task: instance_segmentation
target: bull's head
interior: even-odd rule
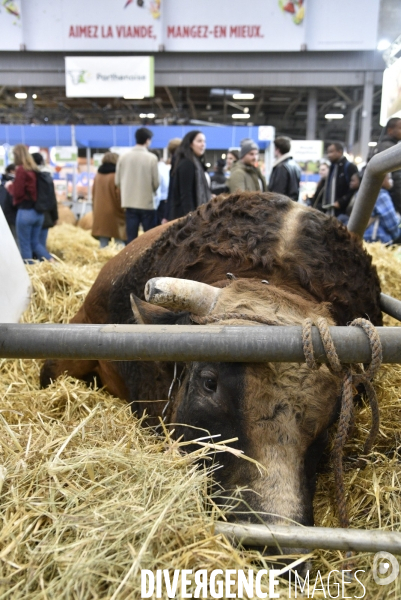
[[[328,427],[335,418],[340,388],[339,380],[323,365],[318,371],[312,371],[303,363],[196,363],[188,365],[169,417],[179,435],[188,441],[201,437],[205,431],[221,440],[238,438],[235,446],[260,464],[262,468],[227,453],[217,456],[221,467],[215,475],[227,496],[239,495],[245,502],[239,512],[249,511],[248,506],[266,521],[276,522],[292,520],[307,525],[313,525],[313,499],[317,464],[325,447]],[[277,325],[300,325],[305,318],[325,317],[332,324],[328,305],[324,305],[256,280],[240,279],[232,281],[225,287],[215,287],[193,281],[165,278],[158,278],[147,282],[145,293],[146,301],[157,305],[158,323],[162,322],[160,306],[177,311],[187,311],[186,317],[189,324],[189,314],[219,316],[218,324],[252,325],[243,315],[253,317],[258,315]],[[147,322],[152,308],[148,304],[139,302],[138,311],[147,313]],[[166,310],[166,322],[172,322],[171,312]],[[232,314],[241,314],[241,318],[232,318]],[[181,312],[180,323],[185,323]]]

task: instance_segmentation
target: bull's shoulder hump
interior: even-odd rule
[[[304,206],[301,204],[294,202],[283,217],[280,240],[278,250],[278,255],[281,257],[292,248],[294,240],[296,239],[300,225],[300,221],[303,215],[310,211],[309,207]]]

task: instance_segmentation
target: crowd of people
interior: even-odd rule
[[[136,145],[122,156],[112,152],[105,153],[94,180],[92,193],[93,203],[93,220],[92,235],[98,239],[101,248],[106,247],[113,238],[117,244],[126,245],[138,236],[140,227],[145,231],[174,219],[182,217],[220,194],[269,191],[285,195],[299,202],[301,170],[291,154],[291,139],[282,135],[274,140],[274,163],[267,183],[259,164],[259,146],[250,138],[243,139],[239,148],[230,148],[215,165],[213,175],[209,175],[205,162],[206,138],[202,131],[192,130],[181,139],[172,139],[168,146],[168,160],[164,162],[161,151],[150,149],[153,135],[151,130],[141,126],[135,133]],[[46,247],[47,232],[57,221],[57,204],[52,178],[40,153],[29,154],[26,146],[20,144],[14,147],[14,163],[7,166],[0,187],[0,204],[24,260],[53,260]],[[363,174],[346,156],[342,142],[332,142],[327,146],[326,155],[319,167],[320,178],[313,196],[307,199],[307,204],[347,224],[357,197]],[[401,243],[401,170],[385,176],[364,237],[367,242],[380,241],[386,244]],[[388,123],[376,148],[376,154],[401,142],[401,118],[391,118]]]
[[[339,142],[334,142],[327,147],[327,161],[322,161],[319,170],[320,179],[314,195],[310,200],[310,205],[337,218],[346,225],[349,219],[356,200],[363,176],[364,169],[359,173],[357,166],[348,160],[344,153],[344,146]],[[368,242],[381,242],[385,244],[401,244],[401,171],[396,171],[385,176],[366,230],[364,234],[364,240]],[[388,122],[376,147],[374,155],[398,144],[401,140],[401,118],[392,118]]]

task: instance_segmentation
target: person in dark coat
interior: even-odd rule
[[[310,204],[309,205],[318,210],[323,211],[322,207],[327,176],[328,176],[330,168],[330,164],[326,161],[322,161],[319,167],[319,171],[320,179],[318,183],[314,194],[310,200]]]
[[[175,158],[173,170],[173,185],[170,209],[170,219],[175,219],[184,216],[198,207],[211,199],[211,194],[205,174],[205,168],[203,160],[206,144],[204,133],[195,130],[187,133],[175,153]]]
[[[298,202],[300,181],[301,175],[301,169],[294,160],[290,152],[291,148],[291,138],[283,136],[278,137],[274,140],[275,152],[275,156],[276,160],[269,180],[269,191],[285,195]]]
[[[377,145],[374,155],[396,145],[401,139],[401,118],[394,117],[387,122],[385,129],[385,133]],[[393,187],[389,192],[395,208],[397,212],[401,214],[401,171],[399,170],[392,173]]]
[[[213,194],[217,196],[218,194],[228,193],[229,190],[227,184],[226,176],[224,170],[226,162],[224,159],[219,159],[216,163],[214,174],[211,177],[211,190]]]
[[[354,191],[350,186],[351,178],[353,174],[358,172],[356,165],[347,160],[344,154],[344,147],[342,143],[338,142],[332,142],[327,149],[327,156],[331,163],[329,174],[326,181],[323,208],[327,214],[337,216],[345,213]]]
[[[13,205],[13,200],[12,196],[7,189],[13,181],[15,176],[15,164],[11,163],[6,167],[5,172],[2,177],[2,180],[0,186],[0,206],[3,211],[5,217],[14,238],[17,243],[16,223],[17,207]]]
[[[55,225],[58,219],[58,210],[57,201],[55,193],[53,179],[50,172],[44,170],[45,165],[43,157],[41,153],[37,152],[31,155],[42,174],[48,181],[48,189],[51,194],[51,209],[44,211],[44,220],[40,234],[39,241],[42,247],[46,248],[48,234],[48,230]],[[48,260],[52,260],[51,254],[47,252],[44,257]]]

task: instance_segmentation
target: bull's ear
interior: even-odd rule
[[[163,318],[169,319],[167,318],[171,316],[171,311],[162,307],[150,304],[142,300],[132,293],[130,296],[131,307],[137,324],[150,324],[163,322]]]

